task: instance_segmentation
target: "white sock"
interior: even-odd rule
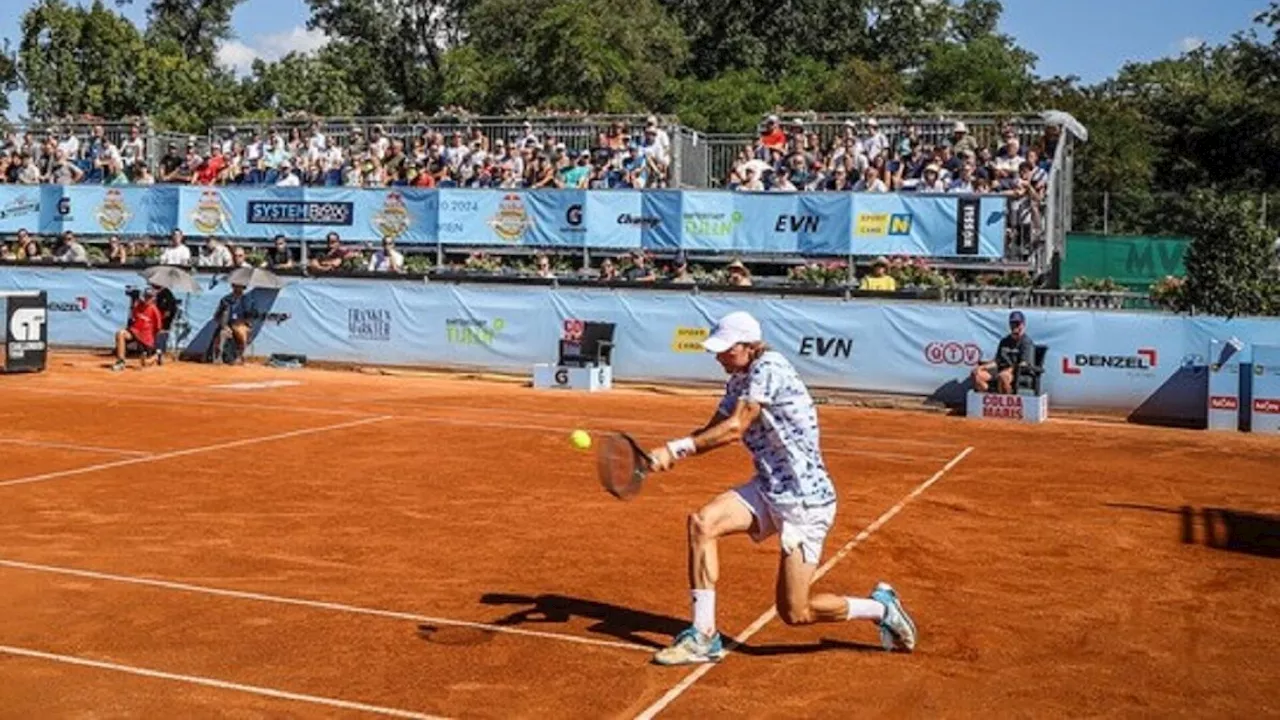
[[[878,622],[882,621],[885,614],[885,606],[878,601],[867,598],[845,597],[848,610],[847,620],[863,619]]]
[[[693,589],[692,594],[693,616],[693,625],[702,635],[709,637],[715,634],[715,607],[716,595],[715,590],[707,589]]]

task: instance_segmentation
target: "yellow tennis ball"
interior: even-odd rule
[[[590,448],[592,441],[591,436],[585,431],[580,429],[572,432],[570,436],[571,443],[578,449],[583,450]]]

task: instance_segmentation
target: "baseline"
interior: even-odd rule
[[[918,497],[972,452],[974,448],[970,446],[961,451],[936,473],[905,496],[897,503],[859,533],[816,571],[813,582],[817,582],[837,563],[894,517],[908,504]],[[660,698],[636,716],[636,720],[650,720],[655,717],[711,670],[717,663],[709,663],[698,666]],[[747,641],[777,616],[776,605],[771,607],[736,637],[726,644],[725,657]]]
[[[157,461],[196,454],[307,435],[360,426],[392,419],[391,416],[379,416],[319,427],[296,430],[272,435],[226,442],[211,445],[136,457],[72,469],[41,474],[0,482],[1,487],[40,482],[70,476]]]
[[[139,667],[100,661],[79,657],[51,653],[13,646],[0,645],[0,653],[17,656],[113,671],[140,676],[174,681],[233,691],[342,709],[417,720],[445,720],[441,717],[411,711],[368,704],[249,685],[200,676],[179,674]]]
[[[647,652],[652,652],[653,648],[636,644],[507,626],[437,617],[331,602],[212,587],[166,580],[93,571],[66,567],[38,564],[0,558],[0,567],[136,585],[269,603],[294,606],[455,627],[462,627],[506,634]]]
[[[54,449],[105,454],[116,454],[138,456],[149,456],[150,452],[105,447],[42,441],[7,438],[0,438],[0,444],[5,444]]]

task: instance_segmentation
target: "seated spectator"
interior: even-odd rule
[[[217,144],[212,147],[211,156],[200,163],[192,176],[191,183],[201,185],[212,185],[221,183],[223,172],[228,168],[228,162],[221,146]]]
[[[404,257],[395,247],[393,238],[383,238],[382,247],[371,256],[367,268],[369,272],[392,273],[405,273]]]
[[[690,271],[687,258],[682,251],[673,259],[672,270],[668,282],[675,284],[695,284],[696,280]]]
[[[130,320],[126,328],[117,332],[115,339],[115,361],[111,368],[113,372],[123,371],[126,366],[127,343],[134,342],[142,349],[142,366],[146,367],[154,357],[156,335],[163,326],[163,318],[156,302],[157,288],[153,286],[148,286],[142,291],[132,291],[131,296]]]
[[[247,254],[245,248],[239,245],[230,245],[231,256],[230,269],[237,269],[251,266],[247,260]]]
[[[842,164],[835,167],[831,176],[824,185],[824,190],[842,192],[852,191],[854,185],[850,182],[846,168]]]
[[[941,178],[941,170],[939,166],[935,164],[930,164],[924,168],[923,176],[920,182],[916,187],[918,192],[927,193],[943,193],[947,191],[947,186]]]
[[[607,257],[602,260],[600,268],[598,280],[601,282],[616,282],[619,278],[617,268],[613,260]]]
[[[112,265],[122,265],[127,263],[129,259],[129,255],[127,247],[121,242],[118,236],[112,235],[108,240],[108,244],[106,250],[107,262]]]
[[[552,269],[549,257],[545,253],[540,253],[535,257],[534,272],[536,277],[548,279],[557,277],[555,271]]]
[[[14,251],[15,259],[19,261],[27,261],[40,260],[45,256],[45,252],[38,240],[30,235],[26,229],[20,229],[17,234],[17,238]]]
[[[50,184],[61,185],[70,185],[80,183],[86,174],[60,149],[55,156],[54,162],[46,179]]]
[[[988,392],[993,375],[997,380],[998,392],[1002,394],[1013,394],[1016,381],[1016,374],[1020,368],[1033,365],[1035,357],[1035,345],[1025,331],[1025,315],[1019,311],[1013,311],[1009,317],[1010,333],[1000,340],[994,361],[979,362],[972,372],[972,377],[975,389],[979,392]]]
[[[862,177],[852,188],[852,192],[884,193],[888,192],[888,187],[880,177],[880,170],[874,166],[868,166],[864,172]]]
[[[888,260],[883,257],[879,257],[873,262],[871,275],[863,276],[859,284],[859,289],[864,291],[883,292],[897,292],[897,280],[888,274]]]
[[[61,237],[61,241],[55,251],[54,260],[61,263],[79,263],[83,264],[88,262],[88,258],[86,250],[83,245],[79,242],[72,231],[65,231]]]
[[[289,248],[285,236],[281,235],[276,235],[273,241],[273,246],[266,252],[265,263],[265,267],[274,270],[282,270],[295,268],[296,263],[295,256]]]
[[[643,250],[634,250],[629,255],[631,263],[623,273],[622,279],[631,282],[652,282],[656,281],[656,275],[653,269],[648,263],[646,255]]]
[[[190,248],[185,245],[183,231],[174,228],[170,237],[170,246],[160,253],[159,264],[164,265],[189,266],[193,263]]]
[[[218,329],[211,351],[211,362],[221,363],[223,359],[223,348],[228,339],[235,343],[235,364],[243,364],[245,351],[250,336],[249,306],[244,293],[246,286],[239,284],[232,284],[232,291],[223,297],[220,301],[214,317]]]
[[[311,271],[320,272],[330,272],[340,269],[345,260],[350,256],[350,252],[342,247],[340,236],[335,232],[330,232],[326,237],[326,247],[324,252],[317,257],[312,258],[308,266]]]
[[[737,189],[743,191],[762,191],[765,189],[762,181],[758,178],[754,168],[744,168],[744,179]]]
[[[726,268],[728,285],[738,287],[748,287],[752,286],[751,274],[748,268],[739,260],[733,260]]]
[[[160,178],[162,182],[173,182],[172,178],[176,176],[184,161],[183,157],[178,151],[178,143],[170,142],[166,154],[161,158],[160,165]]]
[[[206,267],[225,268],[230,266],[232,261],[232,255],[230,250],[225,243],[214,237],[207,237],[205,245],[205,251],[201,256],[199,260],[199,266]]]

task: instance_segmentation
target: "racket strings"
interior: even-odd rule
[[[625,438],[615,435],[605,437],[600,445],[598,458],[599,474],[602,482],[607,490],[619,497],[626,497],[635,493],[639,488],[642,478],[635,450]]]

